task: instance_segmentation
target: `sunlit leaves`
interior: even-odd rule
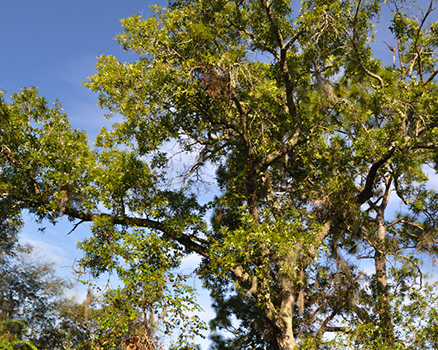
[[[49,107],[45,99],[39,96],[36,88],[24,89],[21,94],[14,94],[12,103],[7,105],[5,101],[1,101],[8,113],[8,118],[1,121],[0,136],[0,143],[4,150],[2,158],[3,195],[16,196],[26,193],[27,200],[33,204],[31,210],[41,217],[48,215],[53,218],[57,216],[56,209],[62,210],[69,206],[74,205],[74,198],[85,195],[86,190],[89,180],[90,169],[94,160],[92,151],[88,148],[86,134],[70,128],[69,122],[59,103],[55,103],[53,107]],[[92,202],[83,202],[83,206],[93,206]],[[52,214],[47,213],[52,210]]]
[[[111,289],[106,292],[103,304],[106,311],[98,318],[100,339],[106,339],[115,344],[127,336],[131,337],[140,336],[145,332],[159,332],[159,337],[169,336],[177,332],[179,344],[185,344],[204,329],[203,322],[196,316],[196,312],[200,310],[195,301],[195,289],[188,284],[190,277],[176,272],[179,265],[182,254],[174,244],[167,242],[156,235],[139,229],[119,229],[114,227],[106,220],[99,220],[94,223],[93,230],[94,236],[80,243],[80,247],[85,251],[86,255],[82,262],[84,266],[91,269],[97,275],[106,272],[116,275],[121,283],[120,287]]]

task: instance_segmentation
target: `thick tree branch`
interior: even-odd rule
[[[72,218],[78,219],[82,222],[93,222],[99,219],[104,218],[108,219],[115,225],[146,228],[158,231],[162,233],[164,238],[175,240],[190,252],[196,253],[207,258],[207,248],[194,241],[189,235],[181,232],[176,232],[168,228],[165,223],[145,218],[126,217],[121,217],[104,213],[86,213],[70,207],[65,207],[62,214]],[[45,204],[30,199],[24,200],[14,196],[13,200],[20,200],[25,203],[30,207],[45,206]]]
[[[277,319],[277,312],[273,303],[270,297],[269,293],[261,291],[261,287],[259,285],[257,281],[257,277],[249,274],[249,273],[244,271],[244,269],[240,266],[236,266],[231,268],[232,272],[237,279],[240,287],[249,295],[253,297],[264,305],[263,310],[267,319],[272,322]]]
[[[423,85],[426,85],[432,81],[438,73],[438,67],[437,67],[424,82]]]
[[[299,132],[299,123],[297,110],[293,99],[293,95],[294,89],[287,63],[287,53],[289,49],[293,42],[299,37],[298,33],[293,37],[291,41],[286,44],[285,45],[284,40],[277,22],[274,17],[272,10],[272,5],[271,1],[267,1],[266,4],[262,0],[261,2],[264,7],[269,21],[271,25],[271,29],[275,36],[280,50],[280,54],[279,61],[282,75],[286,90],[286,101],[288,109],[288,112],[291,116],[294,122],[295,126],[295,132]]]
[[[94,221],[100,218],[109,218],[113,224],[134,227],[148,228],[162,232],[165,238],[173,239],[185,247],[188,251],[193,252],[205,257],[207,256],[207,249],[201,245],[193,241],[189,235],[178,232],[174,232],[165,225],[165,223],[144,218],[124,217],[116,217],[112,215],[103,213],[95,214],[89,214],[77,211],[70,208],[66,208],[64,213],[69,216],[90,222]]]
[[[373,188],[377,173],[381,166],[382,166],[392,157],[396,150],[396,146],[392,146],[389,151],[380,157],[371,167],[369,171],[367,176],[365,185],[361,192],[356,196],[357,202],[360,205],[364,203],[373,196]]]
[[[336,225],[341,221],[338,215],[333,215],[326,220],[322,228],[316,236],[313,243],[310,248],[308,248],[307,252],[302,258],[300,264],[304,270],[313,260],[319,248],[325,239],[328,235],[332,227]]]

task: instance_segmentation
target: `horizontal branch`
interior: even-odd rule
[[[104,213],[90,214],[78,211],[70,208],[66,208],[64,213],[69,216],[85,221],[92,222],[100,218],[109,218],[113,224],[126,226],[147,228],[159,231],[163,233],[165,237],[167,237],[176,241],[185,247],[188,251],[193,252],[205,257],[207,256],[207,249],[199,244],[193,241],[189,235],[182,233],[173,231],[166,226],[165,223],[145,218],[125,217],[120,217]]]
[[[147,228],[161,232],[165,238],[171,239],[181,244],[187,251],[195,253],[205,257],[207,256],[207,248],[194,241],[189,235],[181,232],[176,232],[168,227],[165,223],[149,219],[148,218],[122,217],[105,213],[88,213],[71,208],[65,207],[63,210],[62,214],[72,218],[80,220],[80,223],[76,225],[70,233],[81,223],[86,222],[93,222],[103,218],[109,219],[112,224],[133,227]],[[46,207],[45,204],[37,201],[28,199],[24,200],[15,196],[10,196],[12,199],[26,203],[28,207],[36,207],[41,206]]]

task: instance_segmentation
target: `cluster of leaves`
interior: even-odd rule
[[[94,221],[92,229],[94,235],[90,238],[84,240],[78,245],[86,254],[81,263],[83,267],[87,268],[93,271],[95,277],[107,272],[116,274],[120,282],[120,287],[109,289],[105,294],[101,306],[105,311],[98,319],[98,336],[101,347],[112,348],[125,341],[137,337],[146,336],[152,341],[171,336],[178,330],[178,335],[174,345],[179,347],[189,343],[205,329],[204,324],[195,313],[201,310],[195,301],[196,290],[188,284],[191,277],[177,272],[182,253],[175,244],[167,242],[155,234],[146,232],[142,229],[124,229],[117,231],[111,224],[108,218],[102,218]]]

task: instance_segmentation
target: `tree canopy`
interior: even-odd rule
[[[86,255],[81,264],[96,276],[108,271],[117,273],[124,285],[107,295],[115,313],[101,324],[103,330],[115,330],[113,321],[120,327],[113,339],[136,339],[146,319],[165,333],[180,332],[176,346],[185,346],[203,325],[192,315],[196,310],[192,290],[177,269],[183,257],[195,253],[203,259],[196,272],[213,298],[217,316],[210,325],[217,330],[230,330],[230,337],[212,336],[214,349],[322,349],[326,348],[419,349],[438,347],[438,311],[434,306],[438,292],[426,266],[436,263],[438,195],[428,177],[437,170],[438,143],[437,66],[438,25],[433,0],[420,7],[408,1],[347,0],[343,1],[305,0],[298,4],[282,0],[202,1],[172,0],[166,8],[154,7],[155,15],[148,18],[136,15],[122,21],[124,32],[116,39],[131,56],[127,63],[106,55],[99,57],[96,73],[84,84],[97,93],[100,106],[124,118],[110,130],[103,128],[91,148],[84,133],[73,129],[58,103],[51,107],[32,87],[14,95],[10,103],[2,99],[0,126],[0,181],[2,220],[19,221],[21,211],[28,210],[39,220],[49,219],[54,223],[62,215],[76,223],[91,222],[92,236],[80,244]],[[374,31],[383,6],[390,6],[391,20],[387,34]],[[388,41],[384,57],[375,57],[370,43],[380,34]],[[216,196],[212,201],[203,200],[206,191]],[[121,346],[107,341],[107,348]]]

